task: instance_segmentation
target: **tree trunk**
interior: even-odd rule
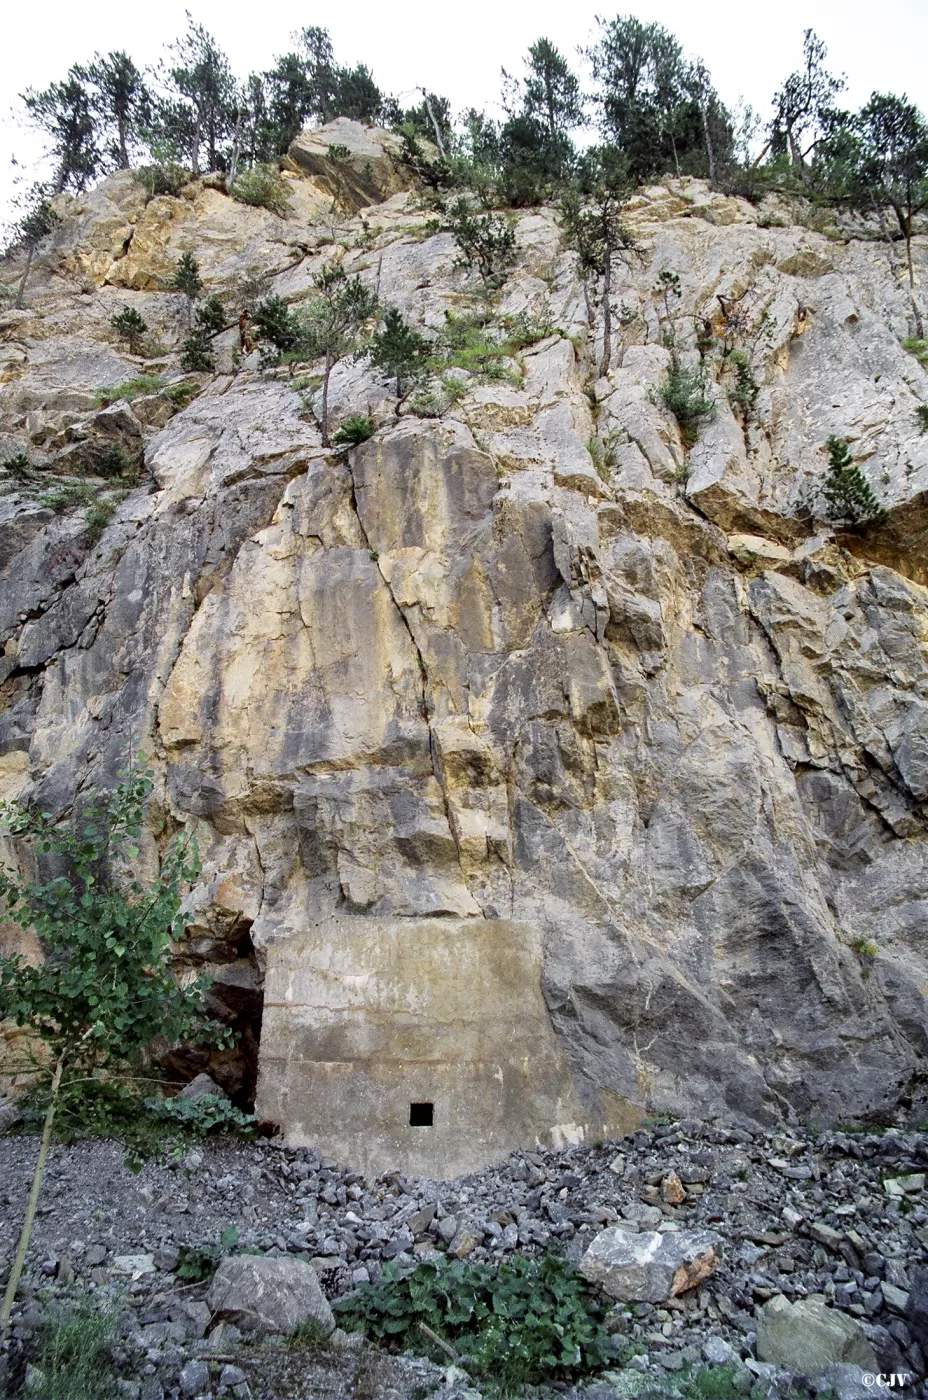
[[[703,102],[700,106],[707,154],[710,187],[714,189],[717,183],[714,149],[711,136],[708,117],[708,105]]]
[[[907,266],[910,298],[916,335],[920,339],[924,339],[924,323],[917,302],[913,261],[912,254],[912,236],[911,221],[909,221],[905,237]]]
[[[28,1251],[44,1174],[45,1165],[50,1144],[57,1099],[66,1055],[62,1053],[57,1062],[51,1088],[51,1096],[45,1119],[39,1153],[34,1172],[31,1191],[16,1254],[0,1312],[0,1343],[4,1339],[10,1325],[12,1309]]]
[[[130,169],[130,164],[127,147],[126,119],[124,114],[120,114],[117,120],[118,124],[118,141],[120,169]]]
[[[199,110],[198,110],[195,122],[191,150],[191,173],[194,178],[199,177],[199,159],[201,139],[201,122]]]
[[[611,299],[611,262],[612,252],[611,247],[607,247],[603,287],[603,316],[604,336],[603,353],[600,371],[600,377],[606,377],[609,372],[611,361],[612,318]]]
[[[14,309],[19,310],[23,309],[23,299],[27,281],[30,271],[36,247],[36,242],[30,242],[28,246],[26,267],[20,282],[16,298],[14,305]]]
[[[236,123],[235,127],[228,179],[228,183],[229,189],[235,182],[239,157],[240,138],[241,122],[241,109],[238,109],[236,115]]]
[[[420,88],[422,93],[426,110],[434,131],[437,145],[440,154],[443,159],[446,157],[446,153],[439,126],[433,111],[426,89]]]
[[[330,446],[328,430],[328,393],[330,376],[333,366],[331,356],[327,354],[323,383],[321,425],[322,446],[326,448]]]

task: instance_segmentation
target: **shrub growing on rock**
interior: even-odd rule
[[[495,214],[477,214],[465,198],[459,196],[449,208],[449,225],[459,249],[458,265],[465,267],[468,271],[478,273],[486,291],[499,286],[515,256],[516,238],[514,226],[507,220]]]
[[[703,369],[686,369],[674,352],[667,378],[660,390],[660,399],[676,418],[680,429],[681,438],[685,447],[692,447],[696,440],[699,424],[714,413],[716,403]]]
[[[137,310],[131,307],[126,307],[112,318],[110,324],[120,338],[126,341],[131,354],[136,355],[140,353],[142,337],[148,332],[148,325]]]
[[[401,1275],[394,1264],[386,1264],[381,1283],[362,1285],[353,1296],[334,1307],[341,1320],[381,1342],[419,1352],[430,1350],[430,1335],[451,1344],[473,1373],[495,1383],[503,1394],[513,1394],[524,1385],[574,1375],[605,1365],[614,1356],[613,1343],[602,1322],[602,1308],[567,1261],[552,1253],[538,1258],[515,1256],[510,1264],[475,1264],[451,1259],[419,1264],[413,1272]]]
[[[135,1072],[156,1039],[175,1045],[186,1039],[228,1041],[228,1032],[207,1020],[204,1001],[209,979],[201,978],[181,988],[171,969],[172,952],[185,924],[181,909],[182,888],[199,874],[199,856],[193,839],[172,840],[166,849],[157,878],[145,887],[134,873],[145,808],[154,784],[150,768],[131,763],[113,790],[92,792],[69,825],[15,803],[0,804],[0,819],[7,835],[30,848],[35,875],[26,879],[16,869],[0,868],[0,912],[5,920],[37,935],[46,957],[34,966],[18,955],[0,955],[0,1017],[39,1037],[50,1050],[48,1107],[25,1222],[0,1313],[0,1334],[7,1327],[28,1247],[52,1132],[58,1095],[66,1072],[70,1078],[104,1078],[115,1072]]]
[[[351,415],[332,436],[332,444],[350,446],[357,445],[373,436],[376,426],[373,420],[365,415]]]
[[[827,518],[837,524],[843,524],[853,530],[867,523],[878,523],[885,519],[887,512],[880,504],[862,471],[852,458],[847,440],[831,435],[827,441],[829,460],[828,472],[819,492]]]
[[[284,219],[291,211],[291,205],[287,184],[280,176],[276,167],[268,164],[258,164],[239,175],[231,186],[229,193],[236,201],[255,207],[262,207]]]

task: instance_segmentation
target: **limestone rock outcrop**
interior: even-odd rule
[[[618,331],[609,374],[597,377],[603,337],[550,209],[520,214],[517,258],[496,312],[535,328],[504,381],[475,381],[442,418],[394,417],[390,387],[363,362],[343,361],[331,378],[333,423],[361,410],[378,420],[376,436],[349,452],[322,449],[310,387],[253,365],[203,381],[198,397],[162,425],[135,419],[144,469],[98,539],[78,509],[56,513],[11,478],[0,506],[0,788],[63,815],[87,783],[112,777],[128,743],[153,755],[159,800],[142,858],[152,868],[165,835],[180,824],[197,833],[205,869],[191,900],[191,956],[259,995],[261,947],[326,917],[518,920],[542,929],[545,1002],[579,1077],[643,1110],[813,1115],[831,1121],[918,1103],[928,1063],[928,591],[923,548],[928,452],[914,409],[928,402],[928,371],[905,348],[907,299],[883,243],[810,228],[682,179],[640,192],[628,213],[639,250],[615,271]],[[144,203],[127,175],[115,176],[78,202],[37,264],[25,312],[0,313],[0,458],[22,450],[53,466],[56,433],[81,441],[98,386],[115,386],[146,368],[116,343],[108,321],[121,306],[135,304],[168,347],[154,369],[173,373],[185,307],[163,288],[164,266],[186,247],[200,258],[207,287],[234,299],[249,276],[297,301],[322,263],[336,256],[428,335],[468,300],[451,233],[428,231],[384,138],[363,131],[384,162],[345,202],[382,201],[334,228],[315,132],[295,142],[294,212],[286,220],[205,189]],[[669,363],[655,283],[662,269],[680,275],[679,316],[724,337],[724,307],[752,306],[758,395],[745,415],[719,382],[714,413],[689,449],[659,395]],[[801,507],[825,470],[825,440],[845,436],[889,515],[854,536],[811,522]],[[339,126],[324,138],[367,159]]]

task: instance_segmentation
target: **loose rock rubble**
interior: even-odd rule
[[[763,1384],[765,1394],[784,1394],[796,1372],[821,1365],[815,1385],[850,1400],[863,1393],[860,1369],[908,1375],[907,1396],[923,1396],[928,1313],[928,1202],[925,1197],[928,1133],[903,1131],[810,1133],[793,1127],[768,1132],[740,1120],[683,1120],[637,1131],[617,1144],[520,1153],[495,1168],[449,1182],[408,1180],[396,1173],[368,1181],[307,1149],[288,1150],[274,1142],[208,1144],[178,1160],[149,1163],[136,1178],[123,1165],[118,1144],[92,1142],[54,1148],[10,1355],[29,1345],[49,1298],[75,1287],[102,1305],[118,1295],[123,1309],[127,1400],[219,1393],[264,1396],[258,1367],[248,1366],[238,1314],[220,1298],[229,1272],[294,1269],[312,1291],[317,1277],[330,1302],[379,1277],[388,1259],[403,1267],[438,1255],[491,1261],[554,1246],[579,1265],[595,1240],[591,1260],[617,1239],[682,1259],[692,1231],[715,1271],[673,1296],[673,1269],[658,1302],[619,1300],[608,1325],[628,1346],[626,1369],[609,1372],[573,1392],[603,1399],[672,1392],[689,1366],[732,1364]],[[374,1394],[407,1396],[419,1385],[446,1395],[475,1394],[467,1379],[420,1360],[383,1357],[336,1329],[322,1354],[334,1359],[314,1391],[303,1378],[300,1396],[344,1394],[362,1351],[390,1371]],[[0,1139],[0,1254],[11,1259],[37,1145],[32,1137]],[[230,1223],[239,1231],[239,1246],[265,1255],[224,1264],[212,1285],[184,1285],[175,1275],[182,1246],[214,1245]],[[245,1378],[233,1381],[222,1367],[238,1368]]]

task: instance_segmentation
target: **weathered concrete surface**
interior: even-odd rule
[[[369,1176],[396,1169],[411,1175],[452,1178],[503,1156],[520,1144],[544,1143],[558,1146],[620,1134],[635,1125],[635,1109],[574,1076],[562,1041],[555,1033],[540,990],[542,947],[537,928],[501,920],[343,918],[323,921],[272,943],[266,950],[265,995],[257,1114],[283,1125],[288,1143],[314,1146]],[[411,1105],[432,1105],[432,1125],[411,1125]]]
[[[921,537],[928,450],[914,411],[928,400],[928,371],[907,351],[908,295],[882,243],[795,221],[782,201],[755,207],[685,179],[639,192],[629,212],[640,254],[616,267],[617,330],[609,375],[598,378],[602,338],[550,209],[518,216],[518,255],[496,310],[534,326],[506,381],[474,381],[441,419],[396,415],[392,389],[362,361],[344,361],[331,376],[332,426],[362,409],[378,422],[376,436],[349,454],[321,449],[313,385],[256,367],[196,380],[197,398],[167,421],[149,405],[119,409],[126,439],[141,445],[141,475],[98,540],[79,506],[56,513],[19,485],[0,500],[0,785],[63,815],[86,784],[112,778],[130,741],[153,754],[158,794],[140,860],[151,871],[172,829],[196,831],[205,869],[190,899],[189,962],[212,969],[226,1006],[256,1003],[265,948],[326,921],[512,921],[541,931],[544,1001],[578,1082],[647,1110],[846,1119],[860,1113],[919,1114],[928,1057],[926,890],[928,883],[928,604]],[[21,450],[49,469],[66,443],[94,430],[95,390],[152,370],[176,377],[187,307],[160,279],[188,246],[232,310],[259,285],[301,302],[322,266],[336,257],[428,335],[475,303],[449,231],[432,234],[404,191],[350,220],[312,180],[292,178],[294,213],[285,221],[198,186],[144,207],[132,178],[120,174],[79,200],[37,260],[24,311],[0,311],[0,458]],[[716,409],[688,453],[659,395],[669,363],[656,280],[663,269],[681,276],[675,326],[681,353],[697,364],[696,327],[707,323]],[[823,475],[827,435],[845,436],[890,518],[851,539],[800,509]],[[733,401],[723,305],[736,300],[759,335],[751,362],[760,392],[748,415]],[[165,352],[154,361],[129,356],[109,325],[122,306],[137,305]]]

